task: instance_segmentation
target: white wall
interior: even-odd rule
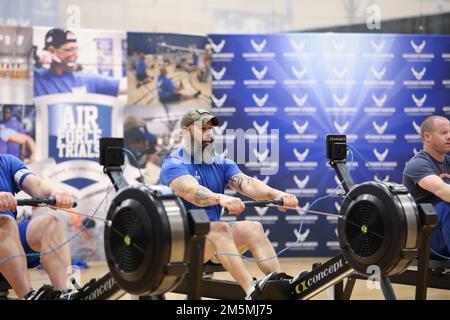
[[[59,20],[59,25],[71,27],[74,22],[80,22],[79,28],[109,29],[154,32],[169,32],[195,34],[220,33],[263,33],[300,30],[365,22],[367,18],[366,9],[371,4],[379,6],[381,13],[381,21],[396,18],[450,12],[450,0],[94,0],[0,0],[0,22],[9,21],[34,25],[55,25],[55,19]],[[56,18],[43,19],[42,12],[53,13],[57,10]],[[17,12],[9,7],[14,6],[10,1],[17,3]],[[9,9],[2,14],[2,7]]]

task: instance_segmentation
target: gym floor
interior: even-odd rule
[[[283,271],[290,275],[296,275],[304,270],[310,270],[313,263],[326,261],[329,258],[281,258],[280,260]],[[358,280],[355,285],[351,299],[356,300],[383,300],[384,298],[380,289],[369,289],[366,281]],[[81,271],[81,282],[84,284],[93,278],[99,278],[109,271],[105,263],[90,263],[90,268]],[[415,287],[403,285],[393,284],[393,287],[398,299],[405,300],[413,300],[415,295]],[[40,270],[30,270],[30,278],[34,288],[38,288],[45,283],[49,283],[49,279],[45,272]],[[450,300],[450,290],[428,289],[427,299],[431,300]],[[254,263],[246,262],[248,268],[253,276],[260,278],[264,275],[259,270]],[[185,295],[170,293],[166,295],[166,299],[177,300],[181,300],[185,299]],[[328,300],[330,295],[330,291],[326,290],[321,293],[312,299]],[[215,278],[220,279],[232,280],[231,276],[226,272],[221,272],[214,275]],[[122,299],[128,300],[132,297],[127,294]]]

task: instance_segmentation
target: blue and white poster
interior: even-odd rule
[[[34,100],[36,108],[36,121],[39,125],[36,130],[36,161],[31,168],[37,173],[70,192],[78,203],[77,211],[84,214],[92,214],[105,197],[107,189],[113,187],[99,164],[99,139],[103,137],[123,137],[123,127],[116,123],[123,123],[122,116],[123,108],[127,94],[127,82],[123,74],[123,40],[127,35],[123,32],[118,32],[91,30],[64,30],[56,28],[34,28],[34,39],[37,49],[34,66]],[[84,261],[104,260],[104,253],[102,239],[103,225],[80,216],[64,213],[69,235],[78,231],[84,226],[88,226],[71,243],[73,257]],[[105,217],[109,205],[105,202],[97,211],[96,216]]]

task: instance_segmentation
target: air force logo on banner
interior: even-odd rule
[[[403,83],[405,87],[412,88],[431,88],[435,85],[435,81],[433,80],[424,80],[424,78],[427,72],[427,68],[425,66],[421,67],[422,68],[412,66],[410,69],[412,75],[414,79],[415,80],[404,80]]]
[[[293,211],[286,212],[285,217],[285,221],[289,224],[297,224],[301,222],[299,221],[303,221],[303,225],[308,224],[315,224],[318,220],[318,216],[309,214],[306,213],[310,206],[310,204],[308,201],[304,206],[298,206],[299,210],[296,211],[296,214],[292,213]]]
[[[299,115],[314,114],[317,112],[317,108],[310,105],[306,106],[305,105],[307,102],[309,96],[308,93],[304,93],[302,97],[300,94],[292,93],[291,96],[292,96],[292,100],[295,102],[295,106],[289,106],[284,108],[285,112],[291,115]]]
[[[214,79],[217,80],[221,80],[225,74],[225,73],[227,69],[226,67],[222,67],[220,71],[216,71],[212,68],[211,67],[211,72]]]
[[[401,56],[407,61],[419,61],[423,62],[426,61],[430,61],[435,58],[433,53],[425,53],[423,52],[425,48],[427,43],[426,40],[418,41],[410,40],[409,43],[413,52],[414,53],[405,53]]]
[[[310,234],[310,229],[308,228],[303,232],[301,232],[297,229],[292,230],[296,240],[297,241],[289,242],[284,243],[287,247],[291,247],[290,251],[291,250],[307,251],[316,250],[318,246],[318,242],[316,241],[306,241]]]
[[[305,160],[309,153],[309,148],[306,148],[304,152],[299,152],[295,147],[293,151],[293,152],[298,161],[301,162],[305,161]]]
[[[245,167],[250,170],[256,170],[261,171],[261,174],[268,175],[278,173],[279,163],[277,156],[278,154],[278,144],[275,149],[272,143],[270,150],[268,148],[263,151],[259,151],[255,148],[250,148],[251,150],[249,156],[249,161],[245,163]],[[269,158],[270,152],[272,152],[272,156]]]
[[[261,108],[265,105],[269,97],[269,95],[267,93],[262,96],[263,97],[259,97],[255,94],[252,94],[252,98],[257,106]]]
[[[298,107],[303,107],[305,104],[308,98],[308,94],[307,93],[302,96],[304,97],[299,97],[294,93],[293,92],[292,97]]]
[[[214,106],[213,106],[211,111],[215,114],[220,115],[232,115],[236,112],[236,108],[234,107],[223,107],[228,97],[228,95],[227,94],[223,94],[220,98],[212,93],[211,98]]]
[[[249,106],[248,107],[244,107],[244,111],[249,114],[260,115],[272,115],[277,112],[277,108],[272,106],[266,106],[267,103],[269,98],[269,94],[267,93],[261,96],[256,94],[257,93],[253,93],[251,96],[254,103],[255,103],[257,107],[253,107]]]
[[[292,46],[295,51],[303,51],[304,47],[305,47],[306,41],[305,39],[298,41],[294,39],[290,39],[290,42]]]
[[[253,125],[256,130],[259,136],[260,135],[267,134],[267,129],[269,125],[269,121],[265,121],[262,125],[260,125],[255,121],[253,121]]]
[[[427,98],[427,94],[425,94],[421,97],[423,98],[418,98],[414,95],[416,94],[412,94],[412,98],[417,107],[420,108],[423,106]]]
[[[212,81],[212,85],[214,89],[225,88],[230,88],[234,87],[235,83],[235,80],[223,80],[224,77],[226,73],[227,69],[225,66],[222,66],[219,71],[213,68],[211,68],[211,73],[213,78]]]
[[[346,106],[349,100],[349,94],[347,93],[343,96],[339,96],[335,93],[331,96],[333,97],[333,101],[336,106],[326,106],[324,110],[328,113],[335,114],[346,114],[350,113],[352,114],[357,112],[357,108],[355,107],[350,107]]]
[[[358,139],[358,135],[356,134],[349,134],[347,133],[350,123],[350,121],[348,120],[341,124],[336,121],[333,121],[334,128],[337,130],[338,134],[346,134],[347,136],[347,141],[352,143]]]
[[[372,94],[372,98],[374,102],[378,108],[382,108],[384,105],[387,99],[387,94],[385,94],[379,98],[374,94]]]
[[[390,180],[390,176],[388,175],[385,176],[385,178],[381,179],[376,175],[374,175],[374,181],[379,182],[389,182]]]
[[[345,134],[349,126],[349,121],[347,121],[341,125],[339,124],[335,121],[333,121],[333,123],[335,127],[339,134]]]
[[[344,40],[339,41],[337,40],[331,40],[333,48],[337,51],[342,51],[344,48],[346,44],[346,41]]]
[[[276,80],[272,79],[265,79],[269,70],[267,66],[260,67],[252,66],[250,69],[253,75],[257,80],[251,79],[245,79],[243,82],[245,86],[252,88],[265,88],[270,87],[270,88],[276,85]]]
[[[222,52],[226,44],[226,40],[222,38],[222,39],[216,41],[215,43],[212,39],[208,39],[213,52],[212,54],[214,61],[230,61],[234,59],[234,53],[232,52]]]
[[[373,151],[374,157],[378,160],[376,161],[369,162],[370,167],[367,169],[371,170],[371,167],[375,169],[392,170],[396,169],[397,165],[397,161],[386,161],[387,158],[389,154],[389,148],[385,148],[383,151],[379,151],[377,148],[373,148]]]
[[[426,72],[426,67],[424,67],[420,70],[422,71],[415,71],[417,70],[413,67],[411,67],[411,71],[414,76],[416,79],[417,80],[422,80],[422,79],[424,76]]]
[[[310,121],[306,120],[302,123],[295,120],[292,122],[293,126],[293,127],[296,132],[297,133],[291,134],[285,134],[285,138],[289,143],[293,142],[314,143],[317,139],[317,134],[307,134],[305,133],[307,130],[309,126],[309,122]]]
[[[296,148],[293,149],[293,154],[295,157],[296,161],[287,161],[286,160],[285,165],[288,170],[307,170],[311,171],[316,169],[318,165],[318,161],[305,161],[309,154],[310,154],[310,150],[311,149],[307,148],[303,151],[300,151]]]
[[[228,121],[222,121],[224,122],[219,125],[212,128],[215,134],[215,138],[218,142],[222,142],[226,141],[226,142],[230,141],[234,141],[236,139],[236,135],[234,132],[234,130],[228,130],[232,132],[225,133],[228,125]]]
[[[254,51],[255,52],[243,52],[242,56],[245,60],[250,61],[254,61],[273,60],[276,56],[275,52],[271,52],[265,51],[266,46],[268,42],[267,39],[265,39],[258,41],[254,39],[251,39],[250,42],[251,46]]]
[[[305,49],[306,43],[306,39],[300,39],[302,40],[292,38],[288,34],[289,41],[293,50],[294,51],[291,51],[283,52],[283,57],[287,60],[294,60],[298,61],[298,59],[302,59],[303,60],[307,59],[311,59],[315,57],[315,53],[306,51]]]
[[[382,52],[385,46],[386,42],[385,40],[380,41],[382,42],[376,43],[375,41],[371,40],[370,42],[372,46],[372,47],[376,53],[378,53]]]
[[[348,69],[347,67],[341,68],[343,69],[339,69],[333,65],[332,70],[334,74],[337,79],[342,80],[347,75]]]
[[[372,121],[372,124],[378,135],[383,135],[386,130],[388,126],[388,122],[386,120],[382,125],[378,125],[376,122],[377,121]]]
[[[251,69],[251,70],[256,78],[259,80],[262,80],[265,76],[268,70],[267,66],[265,66],[260,70],[253,66]]]
[[[266,149],[264,152],[260,153],[255,149],[253,149],[253,153],[256,158],[258,162],[263,163],[264,163],[267,158],[269,154],[269,149]]]
[[[339,68],[335,66],[332,66],[331,71],[332,75],[332,79],[325,79],[324,82],[327,85],[331,87],[347,87],[352,86],[355,84],[355,80],[353,79],[348,78],[349,72],[349,71],[348,67],[345,67]]]
[[[216,53],[221,53],[221,52],[224,47],[226,42],[225,39],[221,39],[221,41],[217,44],[216,44],[210,39],[209,38],[209,42],[215,54]]]
[[[377,80],[381,80],[384,76],[386,72],[386,67],[384,67],[380,70],[375,69],[377,68],[371,67],[371,71],[374,76]]]
[[[426,41],[424,40],[418,45],[417,46],[413,40],[411,40],[410,43],[416,53],[419,54],[422,52],[425,47],[426,43]]]
[[[314,197],[318,194],[318,189],[316,188],[306,188],[306,187],[310,180],[310,175],[307,175],[302,179],[294,175],[293,178],[296,188],[288,188],[285,190],[287,193],[291,193],[299,196],[308,197]]]
[[[293,125],[298,134],[303,134],[307,129],[309,125],[309,121],[307,120],[302,124],[298,124],[294,119],[293,124]]]
[[[269,209],[269,207],[254,207],[254,209],[257,215],[256,216],[252,215],[246,215],[245,220],[255,221],[259,221],[264,224],[273,224],[279,220],[279,216],[277,215],[266,215]]]
[[[345,51],[347,43],[345,39],[332,39],[331,42],[331,47],[329,44],[322,55],[326,58],[341,58],[348,59],[356,57],[354,52],[347,52]]]
[[[217,108],[221,108],[224,104],[227,98],[227,94],[223,94],[221,98],[217,98],[213,95],[211,96],[212,98],[212,100],[214,104]]]
[[[333,98],[337,106],[342,107],[348,102],[348,93],[346,94],[341,98],[340,98],[335,94],[333,94]]]
[[[389,116],[393,115],[396,111],[394,107],[385,107],[385,104],[387,100],[388,96],[385,92],[384,94],[379,96],[373,93],[371,96],[374,106],[368,106],[364,108],[364,111],[369,114],[374,115],[382,115]]]
[[[386,158],[389,152],[389,149],[386,148],[382,153],[378,152],[379,151],[375,148],[374,147],[373,152],[375,156],[379,162],[383,162]]]
[[[366,140],[370,143],[392,143],[397,139],[396,134],[385,134],[386,129],[387,131],[388,125],[388,121],[384,121],[384,122],[379,124],[375,121],[372,121],[372,125],[376,133],[377,134],[366,134],[364,135]]]
[[[306,66],[300,67],[293,65],[290,68],[291,74],[293,75],[293,79],[285,79],[284,82],[285,85],[291,87],[308,87],[313,85],[317,83],[315,79],[310,79],[306,76],[308,72],[308,68]]]
[[[425,93],[421,96],[419,96],[414,93],[412,94],[411,95],[411,99],[414,103],[414,106],[408,106],[404,108],[404,112],[410,115],[429,115],[433,114],[436,110],[437,109],[433,106],[424,106],[428,97],[426,93]]]
[[[267,40],[265,39],[261,42],[259,44],[253,39],[250,40],[251,44],[255,51],[259,53],[263,51],[267,43]]]
[[[307,71],[307,67],[304,67],[300,70],[296,70],[298,69],[294,66],[292,66],[291,69],[294,75],[297,79],[303,79],[303,78],[305,75]]]
[[[394,58],[394,54],[391,52],[385,52],[386,42],[385,38],[384,39],[377,42],[373,40],[370,40],[371,47],[373,51],[369,52],[365,52],[363,53],[363,57],[367,59],[371,59],[379,61],[380,60],[390,60]]]
[[[364,80],[364,85],[370,87],[375,87],[390,88],[395,85],[395,81],[386,79],[385,78],[387,70],[386,66],[381,67],[377,67],[373,66],[370,68],[371,74],[372,74],[374,79],[368,79]]]
[[[405,134],[404,139],[409,143],[421,143],[421,127],[418,123],[417,125],[416,120],[412,121],[412,127],[413,127],[415,132],[411,134]]]
[[[253,126],[256,131],[256,134],[250,133],[246,133],[246,137],[248,140],[261,142],[262,141],[270,141],[279,139],[279,135],[277,131],[273,130],[272,129],[269,135],[268,132],[269,122],[268,120],[261,124],[260,124],[256,121],[252,122]]]

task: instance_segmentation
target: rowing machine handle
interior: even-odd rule
[[[282,198],[278,198],[270,200],[252,201],[243,201],[244,205],[247,207],[264,207],[272,205],[276,205],[283,206],[284,203]],[[227,214],[228,213],[228,209],[226,208],[224,208],[224,210]]]
[[[31,206],[50,205],[55,206],[56,204],[56,200],[54,196],[47,198],[37,198],[25,199],[21,199],[17,200],[17,206]],[[73,201],[72,207],[76,207],[77,206],[77,202]]]

